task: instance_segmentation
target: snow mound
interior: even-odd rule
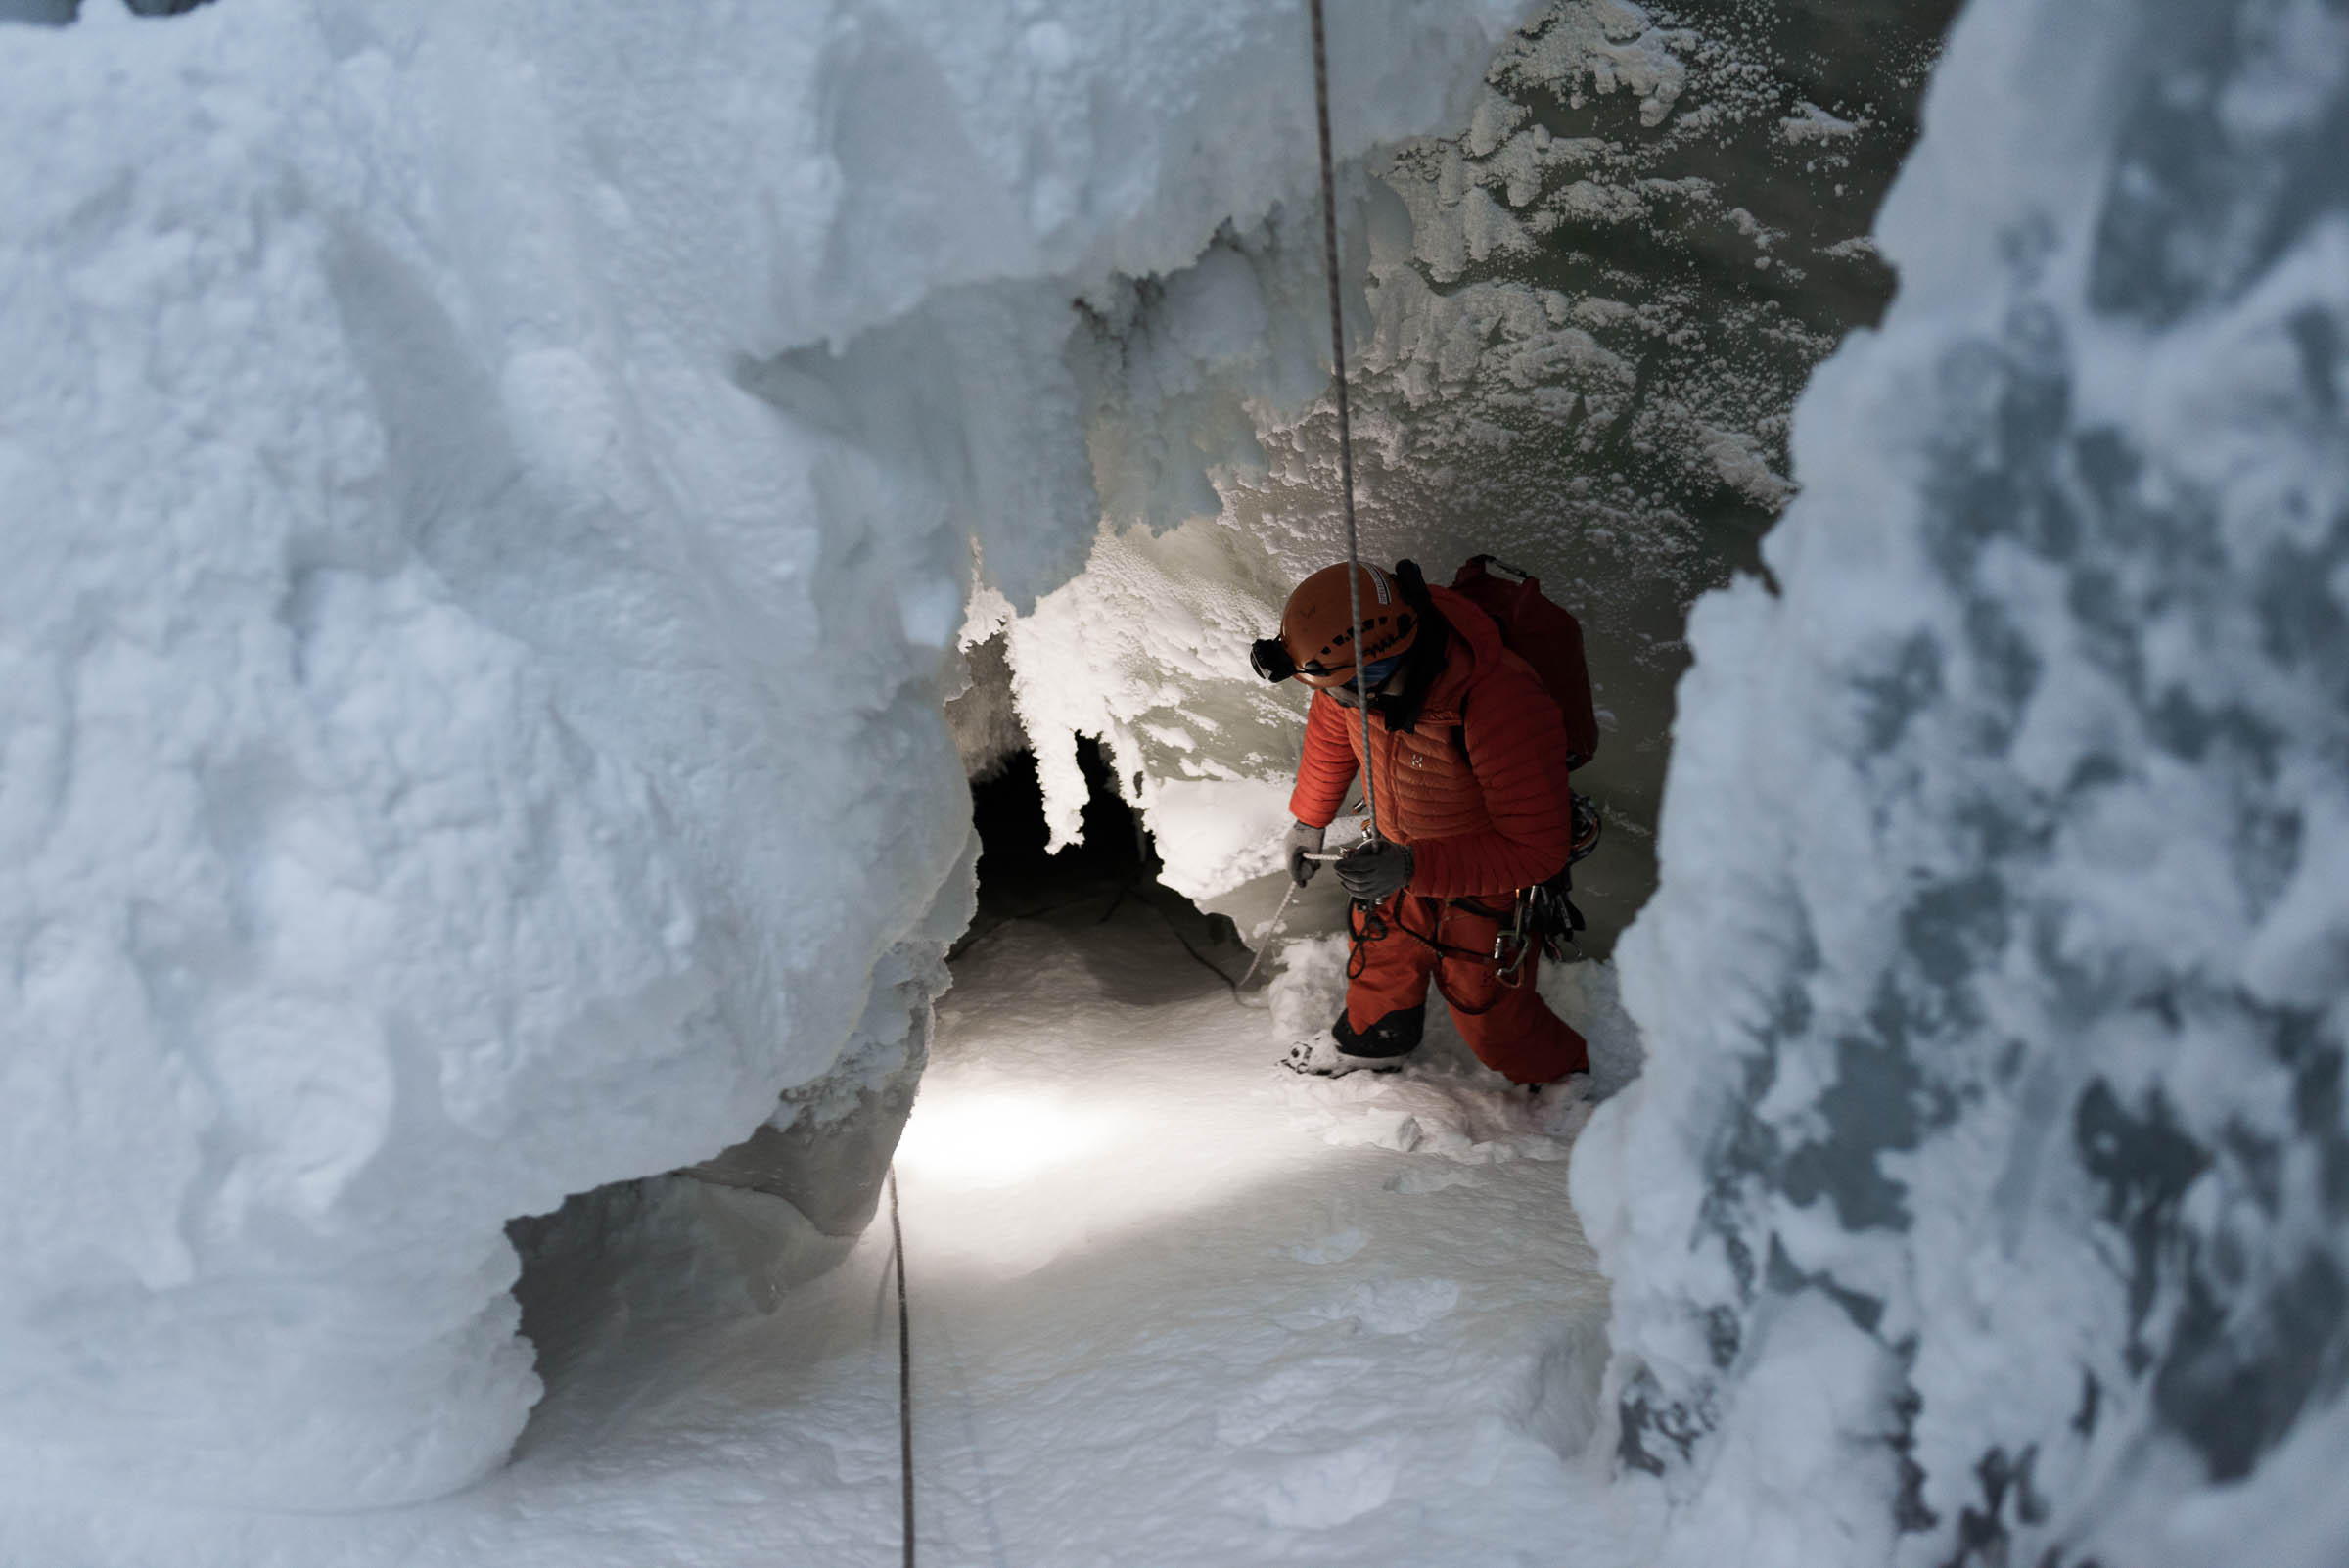
[[[1980,0],[1965,13],[1927,104],[1927,130],[1879,225],[1904,289],[1880,334],[1856,339],[1817,376],[1794,425],[1801,496],[1764,547],[1778,589],[1746,581],[1698,605],[1661,837],[1662,888],[1622,947],[1626,996],[1652,1048],[1647,1074],[1598,1113],[1574,1154],[1575,1199],[1615,1285],[1610,1444],[1627,1482],[1652,1477],[1678,1509],[1667,1564],[2334,1564],[2349,1556],[2349,1506],[2310,1466],[2349,1429],[2349,1127],[2341,1085],[2349,1024],[2349,18],[2326,2]]]
[[[850,1052],[859,1074],[902,1069],[968,899],[967,796],[939,703],[979,543],[991,582],[1023,606],[1080,566],[1097,521],[1068,355],[1077,297],[1196,259],[1218,228],[1313,187],[1302,10],[1239,0],[1135,7],[954,3],[579,8],[527,0],[236,0],[157,23],[91,0],[77,25],[0,36],[0,123],[30,156],[0,167],[0,527],[13,568],[0,582],[0,918],[11,1206],[0,1271],[0,1439],[9,1485],[53,1499],[92,1486],[302,1509],[392,1502],[457,1487],[499,1461],[538,1390],[511,1305],[506,1221],[585,1188],[712,1155]],[[1342,152],[1444,123],[1521,6],[1377,0],[1336,34]]]

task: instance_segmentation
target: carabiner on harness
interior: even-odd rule
[[[1519,984],[1527,962],[1540,944],[1533,922],[1534,890],[1521,888],[1514,899],[1508,922],[1497,932],[1492,954],[1497,979],[1504,985],[1513,987]]]

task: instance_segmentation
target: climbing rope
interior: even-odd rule
[[[899,1327],[900,1417],[902,1492],[902,1540],[904,1568],[915,1568],[916,1550],[912,1410],[910,1388],[910,1331],[906,1285],[904,1246],[899,1208],[898,1176],[893,1163],[888,1172],[889,1194]]]
[[[1380,840],[1370,758],[1369,691],[1360,689],[1365,669],[1362,657],[1359,535],[1356,509],[1337,232],[1323,0],[1310,0],[1324,234],[1324,250],[1340,444],[1342,500],[1348,547],[1350,620],[1362,732],[1362,775],[1369,840]],[[888,1176],[899,1330],[900,1413],[903,1562],[906,1568],[916,1568],[911,1385],[910,1326],[898,1176],[893,1164]],[[1258,962],[1236,983],[1189,943],[1167,912],[1152,905],[1190,956],[1224,983],[1236,1000],[1257,972]],[[1289,899],[1284,898],[1280,913],[1285,914]]]
[[[1360,568],[1351,447],[1348,384],[1345,360],[1323,0],[1310,0],[1324,227],[1324,249],[1340,443],[1342,493],[1350,571],[1348,579],[1352,637],[1362,736],[1362,777],[1368,808],[1370,841],[1380,840],[1372,779],[1369,692],[1362,687],[1366,670],[1362,655],[1359,581]]]
[[[1266,955],[1270,949],[1272,937],[1278,934],[1289,908],[1302,885],[1292,880],[1271,921],[1265,929],[1251,962],[1239,983],[1234,989],[1235,1000],[1254,979]]]
[[[1158,900],[1147,897],[1136,885],[1130,889],[1134,898],[1155,913],[1193,961],[1216,976],[1229,992],[1234,1001],[1246,1007],[1241,993],[1244,981],[1235,981],[1228,973],[1198,949],[1184,934],[1175,920]],[[1249,977],[1253,976],[1256,967],[1252,964],[1248,972]]]

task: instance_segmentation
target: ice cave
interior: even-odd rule
[[[1331,1564],[1451,1568],[2343,1568],[2349,1557],[2349,0],[0,0],[0,1568],[665,1568]],[[1484,1065],[1491,1021],[1435,1007],[1398,1072],[1290,1073],[1282,1054],[1349,1017],[1372,937],[1352,861],[1291,880],[1311,692],[1250,669],[1301,580],[1350,556],[1442,585],[1474,555],[1514,563],[1580,621],[1600,744],[1571,776],[1604,832],[1571,876],[1586,926],[1525,992],[1588,1040],[1588,1071],[1522,1084]],[[1434,832],[1376,845],[1397,878],[1432,875]],[[1445,766],[1490,777],[1468,704]]]

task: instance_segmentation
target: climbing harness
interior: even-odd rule
[[[1489,956],[1480,949],[1462,946],[1443,941],[1443,915],[1428,934],[1413,930],[1398,908],[1392,924],[1381,910],[1390,900],[1382,899],[1370,904],[1356,900],[1348,909],[1349,959],[1346,973],[1349,980],[1359,978],[1367,961],[1362,947],[1398,933],[1442,956],[1477,960]],[[1503,960],[1503,945],[1517,941],[1522,925],[1513,911],[1499,911],[1471,899],[1441,899],[1444,906],[1487,919],[1511,922],[1502,926],[1490,957],[1497,961]],[[1514,971],[1520,965],[1512,965],[1504,980],[1514,986]]]
[[[910,1330],[906,1284],[904,1246],[900,1216],[898,1176],[893,1162],[888,1173],[889,1193],[899,1329],[900,1417],[902,1496],[902,1540],[904,1568],[915,1568],[916,1550],[912,1410],[910,1385]]]
[[[1324,228],[1324,250],[1340,444],[1342,492],[1348,548],[1352,646],[1359,666],[1361,648],[1360,563],[1355,503],[1338,247],[1323,0],[1310,0]],[[1363,781],[1368,807],[1370,841],[1381,839],[1367,761],[1372,755],[1367,689],[1359,705],[1362,734]]]
[[[1398,937],[1407,939],[1441,957],[1492,963],[1501,991],[1480,1006],[1452,993],[1439,973],[1430,976],[1433,989],[1456,1015],[1480,1016],[1500,1005],[1506,994],[1530,983],[1524,967],[1536,948],[1543,945],[1542,934],[1530,924],[1526,900],[1522,892],[1508,909],[1498,909],[1470,897],[1443,899],[1433,927],[1425,933],[1411,928],[1401,903],[1352,904],[1348,912],[1349,954],[1345,972],[1350,983],[1360,978],[1367,968],[1367,945]],[[1495,922],[1497,930],[1490,952],[1445,941],[1446,923],[1452,910]]]
[[[1514,988],[1519,984],[1527,961],[1538,945],[1538,939],[1530,928],[1528,899],[1522,892],[1513,901],[1509,919],[1496,935],[1492,954],[1497,976],[1504,986]]]

